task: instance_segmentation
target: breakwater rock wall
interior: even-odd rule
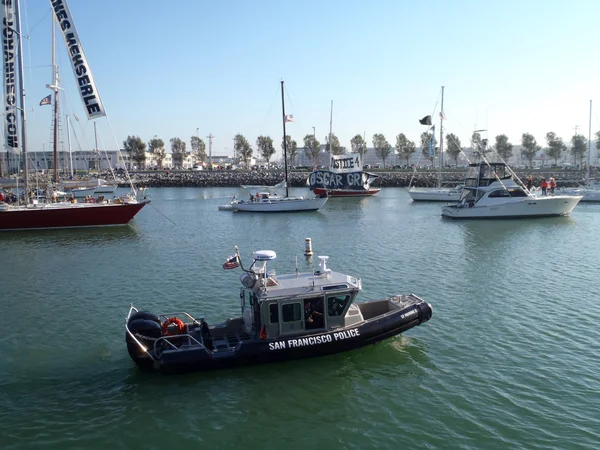
[[[152,172],[140,172],[132,174],[132,178],[137,185],[149,187],[238,187],[242,185],[274,185],[282,181],[284,173],[272,171],[268,172],[254,171],[247,172],[235,171],[203,171],[199,172],[179,171],[154,171]],[[412,172],[385,172],[375,173],[380,176],[371,184],[375,187],[406,187],[410,185],[420,187],[433,187],[437,185],[438,173],[432,171],[413,174]],[[582,171],[567,171],[551,172],[533,172],[534,185],[538,186],[544,178],[554,177],[559,187],[575,186],[583,182],[585,175]],[[290,187],[307,187],[308,172],[289,172],[288,176]],[[460,171],[442,173],[442,180],[444,185],[453,186],[464,181],[465,172]],[[518,176],[524,181],[529,174],[517,172]],[[121,180],[119,185],[128,186],[125,180]]]

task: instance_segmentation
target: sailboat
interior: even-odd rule
[[[127,224],[150,201],[138,199],[133,184],[131,194],[114,199],[80,203],[74,200],[70,202],[53,202],[41,203],[33,198],[33,190],[29,186],[29,166],[27,152],[26,108],[25,103],[22,39],[19,0],[12,2],[5,2],[2,12],[2,43],[4,49],[15,49],[15,52],[3,51],[4,64],[5,120],[5,134],[7,147],[18,150],[20,146],[24,164],[24,175],[23,198],[15,204],[0,202],[0,231],[111,226]],[[53,2],[52,39],[54,44],[54,19],[58,22],[66,44],[70,53],[79,57],[71,60],[87,115],[89,120],[107,115],[99,96],[67,3],[63,2]],[[58,165],[58,116],[59,88],[53,47],[53,83],[48,86],[54,93],[54,185],[55,190],[59,184]]]
[[[458,201],[462,191],[462,186],[451,187],[447,188],[442,187],[441,178],[443,147],[443,131],[444,109],[444,86],[442,86],[441,101],[440,124],[440,152],[438,172],[438,182],[437,187],[429,188],[410,187],[408,192],[413,201],[443,201],[447,202]],[[431,126],[431,120],[427,123]]]
[[[307,180],[307,184],[312,191],[317,195],[327,195],[331,197],[368,197],[376,194],[382,189],[371,187],[371,183],[380,176],[363,171],[363,159],[360,153],[354,153],[345,155],[336,155],[330,154],[330,163],[328,169],[318,169],[313,171]],[[329,145],[331,148],[332,136],[332,124],[333,102],[331,102],[330,117]]]
[[[285,196],[280,196],[274,193],[266,191],[258,192],[256,196],[251,195],[249,200],[233,200],[231,203],[231,209],[227,205],[219,207],[219,209],[230,209],[233,211],[248,212],[286,212],[315,211],[321,208],[328,200],[328,196],[310,197],[289,197],[289,188],[286,182],[285,189]],[[281,80],[282,111],[284,154],[285,180],[288,180],[288,165],[286,131],[286,119],[284,97],[284,82]]]
[[[581,187],[559,189],[561,190],[556,191],[562,195],[581,195],[582,197],[581,202],[600,202],[600,185],[597,183],[593,183],[590,175],[591,165],[591,132],[592,110],[592,100],[590,100],[589,126],[588,143],[588,157],[586,175],[586,184]]]

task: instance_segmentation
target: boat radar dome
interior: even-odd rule
[[[265,261],[272,260],[276,259],[276,253],[275,251],[267,250],[258,250],[260,251],[255,251],[253,257],[255,261]]]

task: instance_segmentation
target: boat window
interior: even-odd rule
[[[336,290],[343,289],[347,289],[349,285],[343,284],[340,285],[336,285],[324,286],[321,288],[323,291]]]
[[[508,189],[509,192],[511,197],[527,197],[527,193],[520,188],[512,188]]]
[[[279,321],[279,317],[278,304],[274,303],[269,305],[269,319],[271,324],[278,323]]]
[[[327,306],[328,304],[328,316],[333,317],[340,316],[343,312],[350,298],[350,295],[346,295],[344,296],[336,296],[328,297]]]
[[[301,320],[301,307],[300,303],[292,303],[288,304],[282,305],[282,318],[283,322],[290,322],[297,321]]]
[[[511,195],[508,190],[503,189],[499,189],[499,190],[492,191],[488,196],[490,198],[506,197],[510,197]]]

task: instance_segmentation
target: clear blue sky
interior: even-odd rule
[[[232,154],[232,137],[241,132],[254,147],[258,135],[272,136],[279,156],[282,135],[280,81],[285,80],[286,113],[295,115],[296,123],[288,124],[287,132],[302,146],[304,135],[315,133],[322,144],[329,129],[330,104],[333,99],[333,131],[347,148],[353,135],[365,133],[370,147],[374,133],[383,133],[392,146],[400,132],[417,143],[424,128],[417,120],[432,112],[437,123],[441,86],[445,85],[445,131],[457,134],[466,147],[473,129],[484,129],[491,142],[497,134],[506,134],[512,144],[519,144],[523,132],[532,133],[543,146],[545,133],[552,130],[568,142],[578,125],[580,134],[588,136],[589,100],[593,100],[595,111],[600,111],[600,59],[598,55],[600,0],[557,1],[553,0],[440,1],[414,2],[399,0],[242,1],[72,0],[68,2],[113,130],[105,119],[97,120],[101,148],[113,149],[129,135],[139,135],[146,143],[156,134],[168,146],[169,138],[178,137],[188,143],[197,130],[206,143],[208,133],[214,134],[213,154]],[[21,5],[25,12],[24,30],[32,37],[26,45],[26,81],[30,149],[50,148],[50,107],[37,105],[49,92],[44,85],[50,82],[50,1],[28,0]],[[64,43],[59,35],[58,57],[68,110],[82,119],[75,127],[82,149],[94,148],[93,124],[87,121],[76,90]],[[593,112],[592,134],[600,129],[599,113]]]

